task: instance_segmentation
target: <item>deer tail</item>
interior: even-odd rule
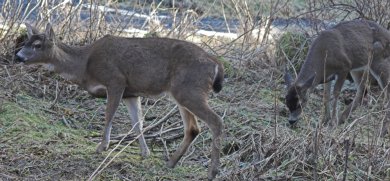
[[[213,89],[215,93],[217,93],[221,91],[223,86],[222,83],[223,85],[224,75],[224,69],[222,64],[218,62],[215,68],[215,73],[213,85]]]

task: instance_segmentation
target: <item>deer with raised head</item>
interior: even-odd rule
[[[90,93],[93,97],[107,98],[107,102],[105,114],[105,126],[101,143],[97,146],[97,153],[108,149],[113,118],[121,100],[127,107],[131,117],[131,121],[136,133],[140,135],[139,140],[142,156],[150,155],[142,132],[143,116],[141,110],[140,96],[158,95],[165,92],[170,95],[178,105],[184,126],[184,139],[178,149],[173,153],[168,161],[167,166],[173,168],[186,151],[192,142],[199,133],[200,129],[197,123],[197,118],[203,120],[211,130],[212,136],[211,161],[208,172],[208,179],[214,179],[218,172],[220,156],[221,136],[223,129],[223,121],[210,107],[207,102],[208,94],[211,90],[218,92],[222,89],[223,75],[223,66],[218,60],[199,47],[186,41],[164,38],[126,38],[107,35],[93,43],[89,45],[78,47],[66,45],[57,39],[50,24],[47,25],[44,33],[40,33],[37,29],[26,23],[28,39],[22,49],[17,53],[18,59],[26,64],[41,64],[79,85]]]
[[[307,92],[311,89],[320,84],[324,84],[324,103],[325,111],[324,122],[331,120],[330,124],[342,124],[345,120],[349,118],[350,114],[359,104],[364,96],[364,91],[366,87],[366,81],[370,74],[377,80],[380,86],[388,95],[390,88],[388,88],[390,72],[389,61],[386,57],[390,56],[390,32],[374,22],[366,20],[354,20],[340,23],[331,29],[321,32],[312,44],[309,50],[308,54],[295,82],[292,82],[291,76],[286,70],[285,79],[287,86],[286,104],[290,111],[288,121],[292,124],[297,122],[307,101]],[[352,103],[339,115],[337,112],[337,103],[340,92],[348,73],[351,74],[357,88],[357,92]],[[386,134],[389,121],[389,113],[387,113],[385,123],[382,130],[382,135]],[[331,104],[330,91],[330,81],[336,79],[333,91],[333,101]]]

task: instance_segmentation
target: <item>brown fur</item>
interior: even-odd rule
[[[364,20],[354,20],[340,23],[331,29],[321,32],[310,48],[304,64],[295,82],[288,86],[288,92],[286,96],[286,100],[295,100],[294,102],[288,101],[287,103],[291,112],[289,120],[292,123],[296,122],[301,111],[299,104],[305,104],[307,90],[325,82],[325,121],[331,118],[334,122],[343,123],[362,100],[365,86],[365,82],[368,76],[367,71],[367,67],[371,68],[369,71],[372,75],[376,74],[380,75],[387,74],[390,70],[387,65],[378,67],[378,65],[390,63],[384,57],[389,56],[390,32],[373,22]],[[344,82],[349,72],[350,72],[358,89],[358,91],[353,101],[339,118],[336,114],[337,100]],[[332,106],[333,110],[332,115],[330,115],[330,86],[328,82],[335,77],[337,77],[336,83],[333,91],[334,99]],[[377,80],[385,85],[389,82],[382,76]],[[377,48],[378,55],[374,55],[374,44],[377,44],[384,48]],[[386,87],[381,87],[385,89],[390,90]],[[388,117],[386,122],[389,122]],[[300,99],[293,99],[297,97]]]
[[[139,99],[135,97],[154,95],[166,92],[172,96],[178,104],[184,124],[184,140],[168,162],[168,167],[174,167],[200,131],[195,116],[206,122],[212,133],[213,141],[211,160],[208,177],[213,180],[218,172],[220,143],[223,126],[222,119],[212,111],[207,103],[208,92],[213,89],[217,92],[221,90],[223,78],[223,66],[216,58],[208,54],[198,46],[185,41],[163,38],[126,38],[107,35],[90,45],[82,47],[73,47],[62,43],[56,39],[49,24],[45,33],[41,34],[28,24],[29,39],[18,55],[26,64],[46,64],[57,72],[68,78],[85,89],[95,97],[107,97],[107,103],[105,119],[106,123],[103,139],[96,151],[100,152],[106,150],[108,146],[113,117],[121,98],[125,99],[131,113],[136,114],[134,119],[140,119],[137,123],[141,126],[137,129],[142,130],[142,124]],[[150,150],[144,147],[143,151],[146,156]],[[141,135],[140,144],[144,144],[144,139]]]

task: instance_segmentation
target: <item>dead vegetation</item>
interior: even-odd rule
[[[99,10],[99,2],[87,8],[82,3],[76,4],[52,4],[39,1],[34,25],[42,26],[48,21],[52,22],[56,32],[66,42],[80,45],[91,42],[105,34],[113,34],[125,36],[138,36],[155,31],[158,36],[167,36],[196,42],[207,51],[220,57],[228,71],[222,93],[210,95],[210,105],[225,121],[225,139],[223,143],[219,180],[390,180],[390,156],[389,137],[383,138],[378,137],[383,117],[379,88],[372,86],[364,103],[345,124],[334,129],[317,124],[322,116],[322,89],[318,88],[304,111],[304,118],[296,128],[290,128],[287,122],[287,109],[284,103],[285,88],[281,78],[284,64],[275,62],[281,60],[296,62],[300,51],[306,51],[304,47],[285,50],[299,52],[278,52],[286,57],[276,57],[272,47],[284,47],[275,43],[275,29],[284,33],[284,28],[274,28],[271,24],[279,18],[293,19],[306,18],[312,22],[311,28],[295,26],[293,31],[302,31],[311,38],[325,27],[321,22],[333,23],[360,17],[374,20],[386,27],[390,20],[386,11],[388,4],[386,0],[363,1],[324,0],[318,1],[265,1],[256,9],[251,1],[214,1],[211,5],[202,7],[202,14],[165,7],[161,4],[141,4],[150,9],[150,18],[140,31],[131,30],[136,15],[121,19],[112,18],[110,23],[104,20],[106,15],[117,13],[121,4],[110,1],[113,12]],[[110,149],[115,149],[108,159],[114,158],[111,163],[98,169],[109,152],[100,155],[93,153],[101,134],[105,104],[103,99],[93,99],[84,91],[58,76],[39,67],[27,67],[13,62],[13,42],[22,32],[20,24],[30,14],[16,1],[6,0],[2,3],[0,57],[0,160],[0,176],[1,180],[26,179],[88,179],[95,170],[101,171],[96,178],[103,180],[199,180],[206,179],[211,137],[204,124],[200,124],[203,130],[175,169],[166,169],[164,160],[177,146],[182,138],[182,124],[177,109],[168,97],[144,98],[142,102],[145,116],[145,137],[153,155],[147,159],[140,159],[138,146],[132,143],[122,152],[118,151],[134,141],[136,134],[124,135],[131,130],[125,107],[121,106],[113,126],[112,143]],[[237,37],[201,36],[195,24],[213,11],[214,6],[220,7],[221,17],[238,17]],[[156,12],[169,12],[175,19],[172,28],[165,28],[156,20]],[[342,95],[346,103],[355,91],[347,86]],[[81,19],[81,13],[87,13],[91,18]]]

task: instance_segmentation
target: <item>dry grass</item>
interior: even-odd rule
[[[222,93],[210,95],[210,103],[213,109],[223,117],[225,125],[225,138],[222,153],[219,180],[390,180],[390,154],[389,137],[381,138],[378,135],[383,118],[383,112],[378,90],[374,87],[367,98],[367,102],[356,111],[348,123],[334,128],[317,124],[322,117],[321,100],[321,89],[316,90],[305,110],[304,119],[294,128],[289,127],[287,120],[287,110],[284,104],[285,88],[281,79],[281,72],[275,62],[276,58],[267,47],[273,47],[270,36],[272,20],[276,17],[289,15],[310,17],[314,19],[329,19],[338,15],[348,20],[357,16],[353,13],[346,13],[355,4],[340,6],[342,2],[324,1],[308,1],[303,8],[298,11],[291,12],[291,1],[273,1],[267,5],[270,11],[255,11],[242,2],[232,0],[222,4],[231,9],[230,13],[241,21],[238,37],[232,38],[203,37],[195,34],[197,30],[193,23],[208,14],[196,15],[186,11],[173,29],[165,29],[158,26],[145,26],[146,33],[156,31],[160,35],[195,41],[210,53],[218,55],[229,69]],[[2,7],[2,12],[19,12],[19,16],[3,16],[1,20],[7,29],[0,30],[1,37],[0,102],[0,178],[6,180],[11,179],[87,179],[103,160],[108,153],[99,156],[93,152],[100,137],[103,126],[104,100],[91,98],[86,92],[55,74],[47,72],[41,68],[23,66],[12,62],[13,41],[20,32],[19,27],[24,14],[14,1],[4,1],[9,4]],[[209,156],[210,134],[205,125],[201,122],[202,132],[175,169],[167,169],[164,165],[164,160],[177,146],[183,137],[181,121],[173,102],[167,97],[149,99],[144,97],[143,104],[146,126],[152,126],[145,134],[152,153],[151,158],[141,160],[136,143],[132,144],[98,175],[97,179],[108,180],[205,180]],[[125,36],[136,36],[119,28],[132,20],[116,20],[110,24],[103,21],[104,13],[95,9],[90,10],[91,18],[87,20],[78,19],[78,14],[82,11],[81,4],[55,9],[49,4],[46,10],[41,4],[42,10],[34,24],[42,26],[49,20],[53,23],[56,30],[66,43],[84,44],[92,41],[107,33]],[[131,129],[125,108],[122,106],[117,114],[113,129],[113,145],[109,148],[114,148],[119,139]],[[117,148],[122,148],[128,143],[134,140],[135,135],[131,135]],[[343,99],[350,99],[351,90],[345,90],[342,95]],[[330,7],[345,7],[337,10],[329,10]],[[55,18],[53,14],[60,14],[62,18]],[[258,21],[254,21],[258,15],[263,15]],[[260,27],[262,31],[252,33]],[[382,19],[381,24],[385,23],[387,19]],[[154,10],[159,11],[158,4]],[[114,2],[110,7],[116,7]]]

